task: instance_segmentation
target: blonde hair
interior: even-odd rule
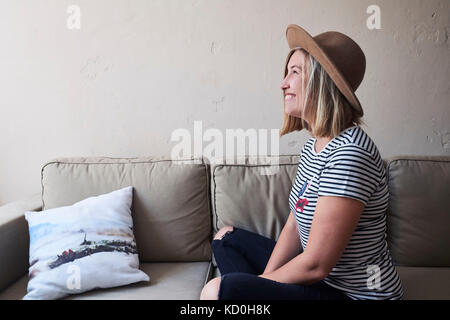
[[[339,90],[324,68],[308,53],[300,47],[296,47],[291,50],[286,59],[284,70],[284,77],[286,77],[288,70],[288,64],[291,57],[297,49],[305,54],[305,66],[302,70],[303,79],[302,84],[303,100],[303,106],[301,118],[296,117],[286,114],[283,110],[284,116],[282,128],[280,131],[280,137],[293,131],[300,131],[305,129],[311,133],[314,137],[325,137],[334,138],[342,131],[349,127],[356,125],[366,124],[351,106],[346,98]],[[303,119],[310,119],[311,126]],[[306,91],[304,85],[307,80]],[[305,73],[305,67],[308,71]],[[307,78],[304,77],[307,72]]]

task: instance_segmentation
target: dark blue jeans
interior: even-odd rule
[[[221,280],[219,292],[219,300],[331,300],[352,300],[340,291],[326,284],[322,281],[309,285],[286,284],[259,277],[257,276],[263,273],[272,252],[275,246],[276,242],[273,240],[243,229],[234,227],[234,230],[225,234],[221,240],[213,240],[212,245],[215,260],[221,273]]]

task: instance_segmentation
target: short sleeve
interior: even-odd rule
[[[319,180],[318,196],[336,196],[352,198],[361,201],[365,206],[379,185],[381,172],[371,154],[357,146],[349,145],[340,148],[334,151],[330,156],[321,173]]]

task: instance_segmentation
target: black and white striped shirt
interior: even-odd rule
[[[314,149],[315,137],[310,138],[302,148],[296,178],[289,196],[289,206],[296,219],[302,247],[306,247],[318,196],[334,196],[347,197],[359,200],[365,204],[364,210],[348,244],[338,262],[323,282],[342,291],[352,299],[403,299],[403,291],[400,279],[393,264],[386,242],[386,210],[388,206],[389,196],[385,171],[381,157],[375,144],[360,126],[353,126],[344,130],[332,140],[317,154]]]

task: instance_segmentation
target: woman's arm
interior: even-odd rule
[[[365,206],[363,202],[351,198],[334,196],[320,196],[318,199],[311,228],[309,234],[307,245],[302,253],[275,270],[259,276],[272,280],[284,283],[307,284],[311,284],[321,280],[328,276],[329,273],[339,260],[347,245],[357,225]]]
[[[288,219],[284,226],[267,264],[263,274],[269,273],[277,269],[292,259],[300,253],[301,253],[301,244],[299,236],[297,229],[297,224],[291,211],[288,218]]]

